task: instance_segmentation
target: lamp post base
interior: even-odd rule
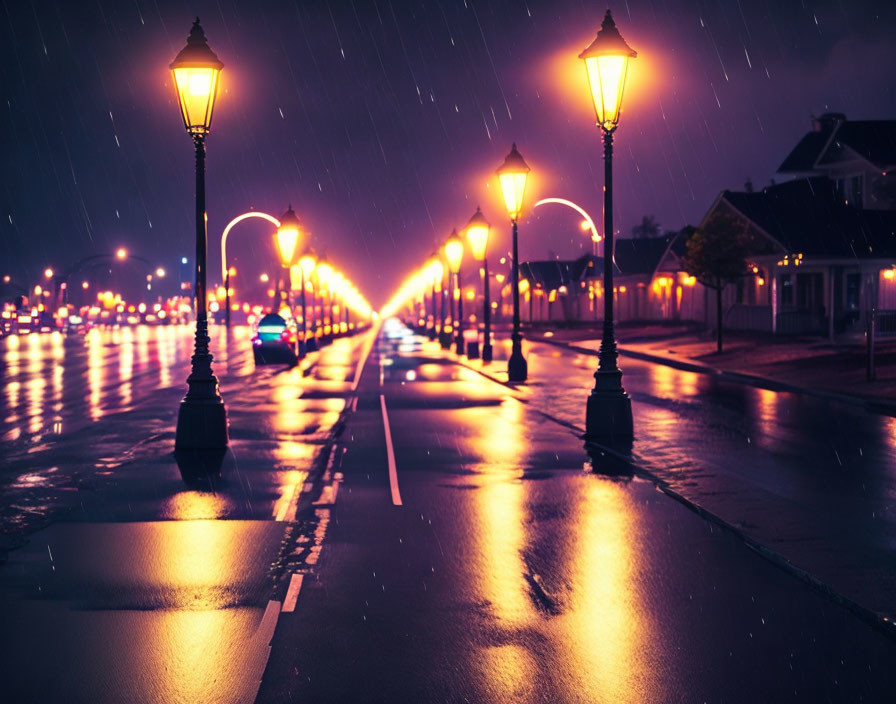
[[[459,334],[456,338],[455,343],[456,354],[459,356],[464,356],[465,352],[464,343],[464,338]]]
[[[522,353],[521,344],[521,337],[517,332],[511,337],[513,338],[511,355],[508,361],[508,380],[511,382],[521,383],[526,381],[528,371],[527,362]]]
[[[587,400],[585,441],[594,440],[615,440],[633,437],[633,424],[631,399],[621,386],[622,372],[617,370],[608,372],[599,372],[595,373],[596,384]]]
[[[493,359],[493,348],[491,342],[484,342],[482,349],[482,360],[485,362],[491,362]]]
[[[226,410],[222,399],[218,396],[210,398],[184,398],[180,405],[176,430],[175,445],[175,450],[201,450],[222,449],[227,447],[228,441]]]
[[[451,336],[450,332],[442,332],[439,336],[439,341],[441,349],[445,350],[449,350],[451,346]]]
[[[467,343],[467,355],[468,359],[479,359],[479,345],[478,341],[471,341]]]

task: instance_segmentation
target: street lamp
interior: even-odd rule
[[[508,364],[508,380],[512,382],[524,382],[527,378],[527,363],[522,354],[519,307],[519,277],[518,232],[517,221],[522,211],[526,185],[530,168],[518,151],[514,142],[510,152],[497,172],[507,211],[512,223],[512,271],[513,317],[512,349]]]
[[[288,271],[295,262],[295,258],[299,250],[299,244],[304,234],[302,226],[300,221],[290,205],[287,210],[281,217],[274,236],[275,244],[282,268]],[[278,274],[275,279],[275,287],[278,293],[274,304],[275,308],[274,312],[279,313],[281,301],[279,293],[282,276]],[[229,289],[229,284],[225,284]],[[229,268],[227,272],[229,277]]]
[[[211,365],[213,359],[209,351],[206,291],[206,263],[207,239],[205,197],[205,138],[209,131],[222,63],[210,48],[197,18],[193,25],[185,47],[170,64],[186,130],[192,137],[195,145],[196,175],[196,235],[195,290],[196,322],[195,345],[191,372],[187,380],[189,389],[180,406],[174,447],[186,449],[223,449],[228,443],[226,412]],[[127,256],[127,252],[121,249],[115,254],[121,259]]]
[[[484,300],[483,320],[484,324],[484,338],[481,357],[484,362],[492,362],[493,352],[491,342],[491,315],[490,290],[487,257],[487,249],[490,226],[478,206],[476,211],[468,223],[466,232],[473,258],[482,262],[482,281]]]
[[[303,354],[308,351],[314,351],[316,348],[316,341],[312,338],[310,348],[308,341],[308,330],[306,296],[306,288],[311,276],[315,269],[317,264],[316,256],[313,251],[309,249],[300,259],[298,263],[302,274],[301,279],[301,298],[303,330],[300,352]]]
[[[463,257],[463,242],[454,229],[444,245],[444,252],[450,271],[455,275],[455,290],[461,291],[460,276],[460,270]],[[462,295],[458,297],[458,314],[455,321],[456,333],[456,351],[458,355],[464,355],[463,318],[463,299]]]
[[[595,373],[595,385],[587,401],[585,439],[630,438],[633,434],[633,426],[631,402],[622,385],[622,373],[617,364],[617,349],[614,331],[613,301],[614,297],[613,278],[614,243],[612,189],[612,166],[613,136],[618,124],[625,81],[629,60],[637,56],[620,35],[608,9],[601,28],[593,42],[578,57],[584,60],[596,115],[596,123],[602,131],[605,169],[604,202],[604,317],[598,369]]]

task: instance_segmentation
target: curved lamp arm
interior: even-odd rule
[[[271,223],[276,227],[280,227],[280,221],[276,218],[266,213],[255,211],[251,211],[242,214],[236,217],[229,222],[222,233],[221,246],[222,282],[226,280],[227,265],[226,264],[226,243],[227,237],[231,229],[237,224],[246,219],[255,217],[264,219]]]

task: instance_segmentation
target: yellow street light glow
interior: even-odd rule
[[[124,248],[120,248],[116,251],[115,255],[119,260],[123,260],[127,258],[128,254],[127,250]]]
[[[579,56],[585,63],[596,116],[597,125],[608,131],[614,130],[618,123],[629,60],[636,57],[637,53],[624,41],[615,25],[610,10],[607,10],[600,30],[595,39]]]
[[[317,264],[317,275],[320,286],[324,289],[331,290],[330,286],[333,278],[334,270],[332,266],[325,260],[323,260]]]
[[[206,38],[197,18],[193,25],[185,47],[179,53],[170,65],[172,71],[186,129],[191,134],[204,135],[209,132],[215,100],[217,96],[220,72],[223,68],[223,64],[209,47]]]
[[[87,290],[89,287],[89,282],[87,281],[83,281],[82,284],[82,289]]]
[[[300,240],[304,234],[301,224],[296,214],[290,206],[281,218],[276,234],[276,243],[282,266],[288,269],[293,263],[295,255],[299,249]]]
[[[47,268],[44,273],[44,274],[47,279],[51,279],[53,277],[54,273],[52,268]]]
[[[444,267],[441,261],[438,257],[433,257],[430,261],[427,267],[427,271],[429,275],[430,283],[438,288],[441,286],[441,283],[444,272]]]
[[[512,220],[517,221],[522,211],[526,185],[529,173],[531,169],[518,151],[514,142],[512,149],[496,172],[498,176],[508,214]]]
[[[164,268],[160,267],[158,268],[157,268],[155,273],[158,278],[164,278],[166,274],[166,272]]]
[[[467,237],[474,259],[481,261],[485,258],[487,249],[490,226],[478,206],[476,211],[468,223],[466,230]]]
[[[269,281],[269,277],[267,273],[262,273],[259,278],[259,279],[262,283],[266,283]]]
[[[237,272],[237,271],[235,267],[231,266],[228,270],[228,274],[231,278],[232,277],[236,276]]]
[[[459,272],[463,257],[463,244],[455,228],[444,245],[444,254],[451,272],[455,274]]]
[[[312,252],[308,252],[301,257],[298,263],[306,280],[306,281],[314,271],[317,264],[316,256]]]

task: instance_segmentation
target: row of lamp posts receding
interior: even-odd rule
[[[222,63],[210,48],[197,18],[184,48],[170,65],[186,129],[194,141],[196,165],[196,323],[195,346],[187,393],[179,409],[175,446],[181,448],[223,448],[228,444],[226,413],[211,366],[206,303],[206,280],[205,139],[209,131]],[[608,9],[597,37],[579,56],[585,62],[597,123],[603,134],[605,173],[604,202],[604,317],[598,369],[595,373],[595,385],[588,399],[586,415],[586,438],[628,437],[632,435],[631,402],[622,385],[622,374],[618,366],[613,317],[613,283],[612,152],[629,60],[637,55],[620,35]],[[512,349],[508,364],[508,379],[513,382],[526,381],[527,364],[522,352],[519,318],[519,268],[517,232],[529,168],[514,146],[498,173],[512,225],[512,264],[513,318]],[[482,237],[483,270],[488,266],[485,261],[488,227],[478,210],[467,236]],[[457,337],[459,352],[463,345],[462,313],[459,309]],[[448,261],[459,283],[460,260],[455,267]],[[489,321],[490,312],[486,306],[484,318]],[[484,346],[491,346],[488,333]],[[462,308],[462,295],[457,304]]]
[[[613,256],[614,248],[612,166],[613,138],[618,124],[629,59],[638,56],[621,36],[608,9],[596,38],[578,57],[584,60],[598,127],[602,132],[604,168],[604,315],[598,368],[594,375],[595,383],[586,405],[586,439],[629,438],[633,435],[631,400],[622,385],[622,373],[617,364],[618,355],[614,326],[613,295]],[[528,365],[522,353],[522,336],[520,328],[520,283],[518,245],[518,220],[523,211],[524,197],[530,168],[514,145],[497,173],[512,229],[511,278],[513,305],[513,326],[511,336],[511,354],[508,360],[508,381],[516,383],[527,381]],[[482,263],[484,305],[483,310],[484,339],[482,357],[485,362],[492,359],[487,250],[489,225],[478,208],[465,229],[474,258]],[[454,230],[444,245],[443,252],[454,281],[455,291],[459,290],[463,242]],[[451,318],[455,326],[457,355],[465,354],[463,338],[463,296],[454,294],[449,300],[457,299],[457,317],[452,311]],[[431,336],[435,338],[436,304],[436,286],[434,280]],[[434,253],[428,266],[441,280],[441,270],[435,271],[438,258]],[[442,345],[446,349],[451,345],[444,336],[444,315]],[[474,345],[470,350],[470,356],[478,356]]]

